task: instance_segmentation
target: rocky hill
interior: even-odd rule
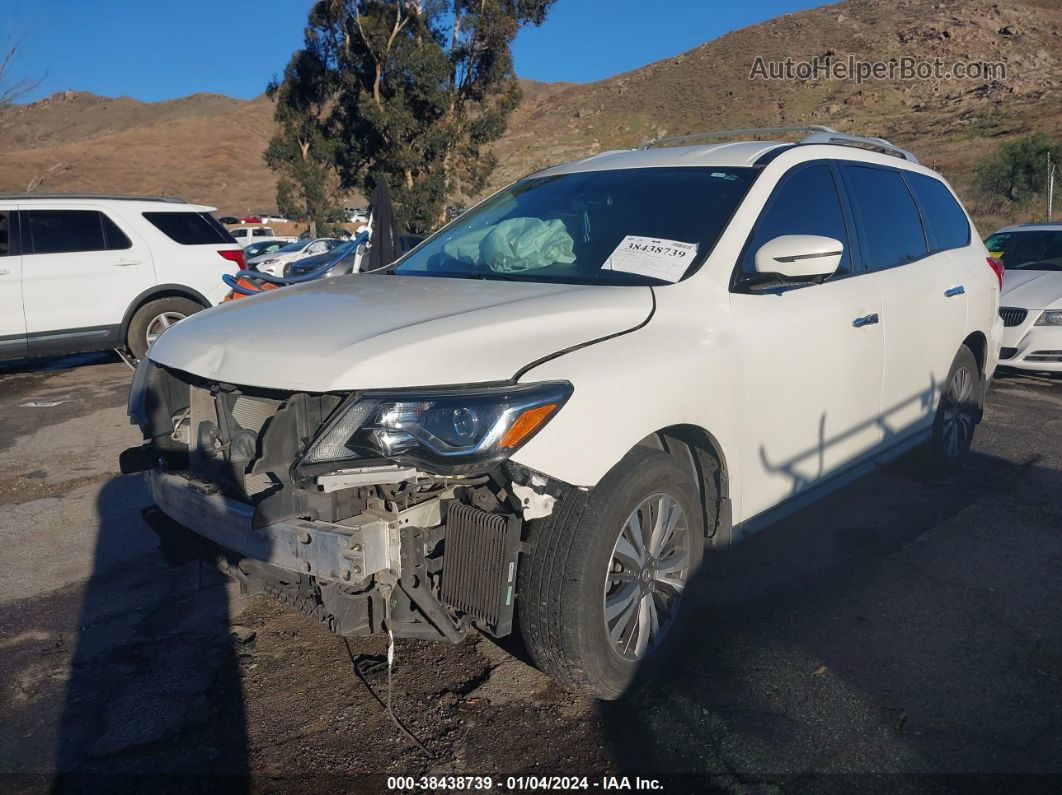
[[[1041,131],[1062,139],[1062,9],[1056,0],[850,0],[844,3],[787,15],[732,33],[670,59],[591,84],[547,84],[525,81],[525,98],[512,120],[509,133],[494,147],[502,163],[492,181],[497,186],[541,166],[609,148],[630,147],[645,139],[708,129],[826,123],[844,131],[883,136],[917,152],[926,163],[942,170],[961,190],[985,225],[1004,219],[1006,210],[968,193],[977,161],[1007,137]],[[0,109],[0,190],[23,190],[30,181],[39,182],[39,190],[102,190],[175,193],[234,212],[273,207],[275,182],[260,157],[272,130],[270,103],[264,96],[248,102],[202,94],[171,102],[147,103],[67,92],[33,104]],[[940,60],[945,69],[958,61],[1005,62],[1007,77],[972,80],[929,79],[856,81],[828,79],[772,81],[749,78],[756,56],[766,61],[859,58]]]

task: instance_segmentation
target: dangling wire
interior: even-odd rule
[[[384,707],[388,715],[397,728],[430,759],[436,759],[435,755],[403,724],[394,712],[392,705],[393,666],[395,655],[395,642],[393,634],[389,627],[388,631],[387,670],[387,688],[386,701],[382,700],[362,674],[346,637],[342,638],[356,675],[376,701]],[[389,596],[385,600],[385,610],[387,622],[390,628],[390,615],[389,602]]]

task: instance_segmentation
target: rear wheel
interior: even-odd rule
[[[155,341],[169,328],[189,316],[203,309],[201,305],[189,299],[173,297],[150,301],[139,308],[133,316],[128,327],[126,344],[131,354],[137,359],[142,359]]]
[[[950,475],[959,469],[967,456],[971,446],[976,426],[980,419],[984,385],[979,366],[973,352],[967,347],[962,345],[947,376],[932,427],[932,435],[925,452],[930,475],[941,477]]]
[[[698,492],[688,473],[667,453],[640,448],[627,455],[594,490],[584,507],[562,504],[556,513],[529,533],[530,557],[521,574],[519,614],[523,639],[538,667],[565,686],[581,689],[603,699],[617,699],[636,681],[649,675],[676,645],[691,606],[688,591],[703,555],[704,531]]]

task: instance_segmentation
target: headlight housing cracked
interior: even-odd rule
[[[355,393],[342,404],[310,444],[296,467],[321,471],[329,465],[357,466],[382,459],[444,473],[477,471],[508,458],[551,420],[571,395],[573,388],[569,382],[545,382],[536,384],[490,387]]]

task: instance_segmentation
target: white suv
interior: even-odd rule
[[[1000,345],[999,274],[952,191],[939,176],[887,142],[815,129],[797,145],[760,141],[609,152],[533,174],[470,210],[379,275],[314,281],[204,312],[160,340],[134,378],[129,411],[147,441],[123,454],[122,471],[148,471],[162,529],[203,538],[248,591],[270,593],[349,636],[389,630],[395,637],[458,639],[472,629],[501,637],[517,625],[536,663],[561,683],[612,699],[667,655],[693,600],[685,596],[704,555],[917,445],[937,471],[952,471],[968,451]]]
[[[139,359],[162,332],[179,320],[221,301],[228,289],[220,277],[244,267],[243,250],[209,213],[214,209],[168,198],[29,194],[17,196],[0,195],[0,359],[123,348]]]

